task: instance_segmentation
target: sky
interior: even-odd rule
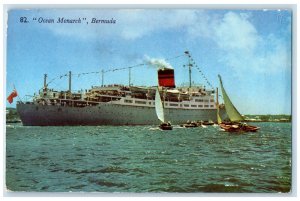
[[[17,99],[26,100],[43,87],[43,77],[46,72],[49,81],[54,79],[48,86],[58,90],[68,90],[68,78],[59,76],[72,71],[73,75],[72,84],[72,90],[88,89],[92,86],[101,85],[101,74],[80,74],[84,73],[133,66],[139,64],[147,64],[141,67],[131,68],[131,84],[141,86],[157,86],[156,66],[150,65],[149,61],[161,61],[175,69],[175,81],[177,86],[188,82],[188,69],[184,66],[189,61],[183,52],[189,51],[198,68],[194,67],[192,71],[192,79],[194,83],[206,85],[209,89],[208,81],[214,88],[219,87],[218,74],[222,76],[224,86],[233,103],[242,114],[291,114],[291,36],[291,10],[224,10],[194,9],[57,9],[33,9],[29,10],[10,10],[8,14],[6,60],[6,95],[8,96],[15,87],[19,95]],[[104,73],[104,84],[128,84],[129,77],[128,69]],[[40,23],[38,19],[57,19],[63,17],[67,19],[81,19],[81,24],[55,23]],[[92,18],[108,20],[114,19],[116,23],[91,23]],[[26,17],[29,23],[20,23],[20,17]],[[15,108],[15,102],[10,105],[7,101],[7,106]]]

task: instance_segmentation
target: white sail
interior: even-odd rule
[[[161,99],[158,89],[156,90],[155,101],[155,106],[156,114],[159,120],[163,122],[165,122],[164,117],[163,105]]]

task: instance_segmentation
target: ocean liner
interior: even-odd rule
[[[76,93],[72,92],[72,73],[69,71],[69,89],[66,91],[60,91],[49,88],[47,82],[47,75],[44,76],[44,85],[37,95],[33,97],[32,101],[17,101],[17,110],[24,126],[56,126],[79,125],[156,125],[160,123],[155,112],[155,95],[158,87],[164,108],[164,116],[173,124],[179,124],[184,123],[189,120],[198,121],[217,121],[218,95],[218,89],[207,89],[203,86],[192,86],[191,77],[191,69],[193,65],[190,59],[187,66],[189,70],[189,86],[176,87],[175,82],[174,69],[164,68],[157,69],[158,77],[158,86],[148,87],[141,87],[129,85],[128,86],[115,84],[109,85],[95,86],[83,93]],[[190,54],[186,50],[185,54],[190,58]],[[220,109],[221,115],[223,110]]]

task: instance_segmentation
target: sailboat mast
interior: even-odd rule
[[[165,105],[165,93],[163,87],[162,90],[163,94],[162,101],[162,107],[164,111]],[[165,114],[163,111],[163,118],[165,122]]]
[[[219,103],[218,98],[219,94],[218,96],[218,86],[216,89],[216,101],[217,107],[219,107]]]

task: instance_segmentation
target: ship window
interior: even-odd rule
[[[212,105],[209,107],[214,107],[214,105]]]
[[[189,105],[185,104],[184,103],[184,107],[189,107]]]
[[[165,103],[165,106],[168,106],[168,103]]]
[[[204,107],[209,107],[209,105],[204,105]]]
[[[203,105],[198,105],[198,107],[203,107]]]
[[[151,102],[149,102],[149,105],[151,105]]]
[[[57,94],[53,93],[53,97],[55,97],[55,95]]]
[[[146,102],[144,101],[135,101],[135,103],[140,104],[146,104]]]
[[[195,102],[203,102],[203,99],[195,99]]]
[[[132,100],[125,100],[125,103],[132,103]]]
[[[209,102],[209,100],[204,100],[204,102]]]
[[[191,105],[191,107],[197,107],[197,105]]]
[[[214,99],[211,99],[210,102],[214,102]]]
[[[170,106],[178,106],[178,104],[174,104],[170,103]]]

